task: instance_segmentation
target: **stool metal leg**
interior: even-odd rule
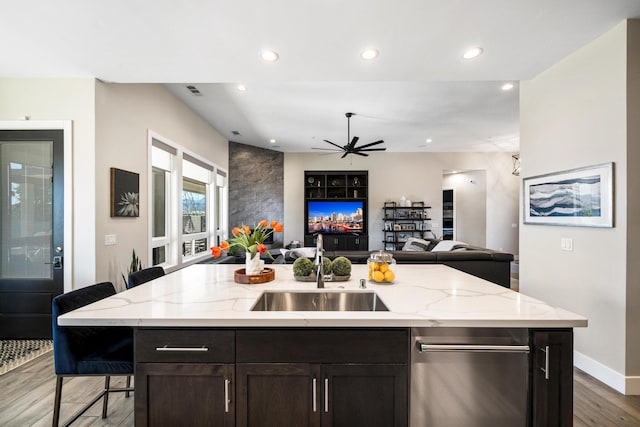
[[[108,401],[110,382],[110,376],[106,376],[105,379],[105,387],[104,385],[105,392],[104,390],[103,406],[102,417],[103,419],[107,417],[107,411]]]
[[[63,376],[57,376],[56,380],[56,384],[54,406],[52,426],[54,427],[58,427],[59,423],[60,410],[63,379]]]

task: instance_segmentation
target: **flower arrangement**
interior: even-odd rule
[[[266,220],[262,220],[255,226],[253,232],[248,226],[244,224],[240,227],[234,227],[232,231],[233,237],[226,241],[222,241],[219,246],[210,247],[213,258],[219,258],[222,252],[226,252],[235,247],[243,248],[248,253],[250,253],[252,258],[258,253],[265,253],[273,260],[272,256],[269,252],[264,242],[267,238],[275,232],[279,233],[283,231],[283,225],[277,221],[271,221],[268,228]]]

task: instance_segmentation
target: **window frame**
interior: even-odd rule
[[[227,238],[227,230],[226,221],[228,214],[226,210],[228,205],[228,180],[224,179],[222,193],[222,206],[218,206],[217,199],[214,195],[214,191],[218,191],[218,175],[228,176],[228,172],[215,163],[192,152],[153,131],[149,130],[148,135],[148,195],[148,234],[148,250],[147,265],[152,265],[154,248],[166,246],[165,263],[156,264],[162,267],[168,272],[182,268],[210,257],[210,252],[206,250],[196,255],[183,256],[183,245],[185,237],[182,231],[183,211],[182,207],[183,187],[183,179],[195,179],[183,176],[183,161],[189,161],[208,170],[209,179],[205,186],[207,210],[206,219],[206,230],[203,232],[188,234],[188,240],[196,240],[207,237],[208,247],[213,246],[218,240]],[[164,237],[153,237],[153,217],[154,213],[153,192],[153,146],[169,153],[171,157],[171,169],[168,173],[165,197],[165,214],[166,232]],[[216,224],[216,217],[215,213],[217,209],[221,209],[220,218],[220,224]]]

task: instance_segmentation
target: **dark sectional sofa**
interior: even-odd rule
[[[505,287],[510,288],[511,263],[514,259],[513,254],[464,244],[454,246],[451,251],[432,252],[428,251],[386,251],[392,254],[397,264],[443,264]],[[339,256],[343,256],[351,260],[355,264],[366,264],[371,253],[377,251],[325,251],[325,257],[333,259]],[[294,249],[285,256],[276,257],[276,262],[289,264],[294,262],[297,257]],[[244,257],[228,256],[216,262],[244,264]],[[270,264],[271,260],[265,257],[265,262]]]

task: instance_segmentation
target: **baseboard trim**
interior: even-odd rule
[[[627,395],[640,395],[640,376],[625,376],[595,360],[579,352],[574,351],[574,365],[578,368],[621,393]]]

